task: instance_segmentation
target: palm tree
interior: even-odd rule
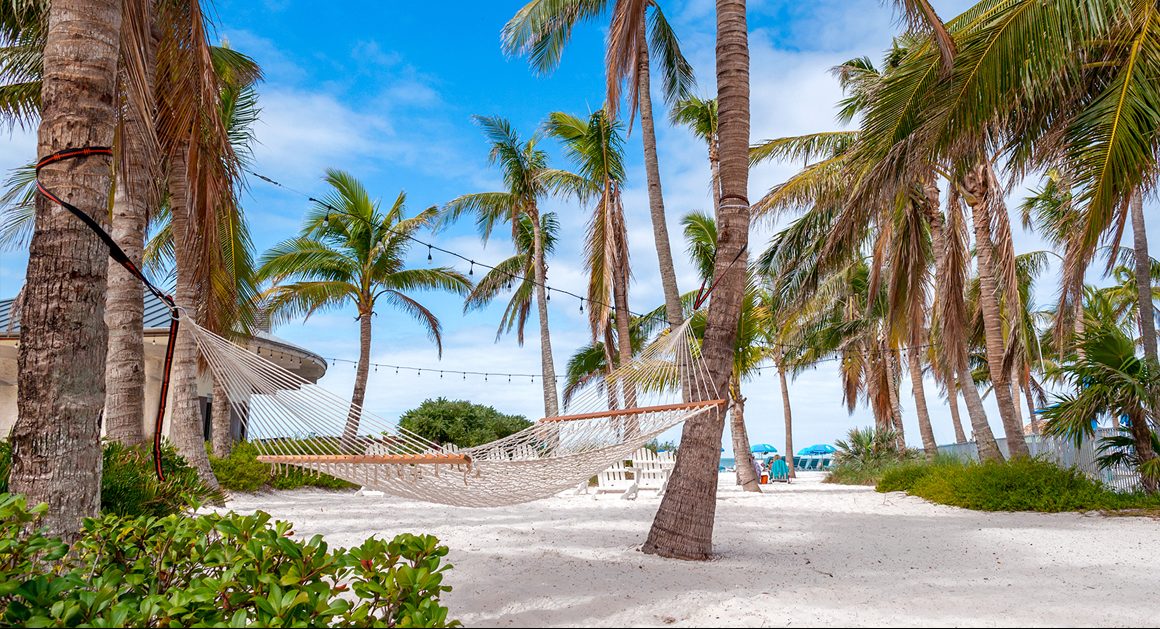
[[[108,251],[98,239],[69,214],[43,196],[37,200],[35,226],[31,241],[21,317],[22,340],[18,360],[18,418],[12,434],[13,454],[10,488],[35,503],[44,502],[50,506],[40,523],[53,535],[75,538],[85,517],[96,517],[100,502],[100,431],[107,335],[103,318]],[[122,0],[63,0],[51,3],[46,24],[38,153],[42,158],[67,148],[112,145],[116,120],[115,101],[122,8]],[[38,175],[42,184],[103,224],[110,185],[109,160],[97,155],[46,165]]]
[[[694,83],[692,68],[682,55],[677,38],[657,1],[617,2],[610,0],[531,0],[504,26],[502,34],[504,49],[509,54],[526,55],[537,73],[549,73],[557,67],[574,28],[580,21],[601,18],[611,8],[610,31],[606,53],[607,105],[610,116],[615,117],[620,101],[620,89],[627,84],[632,111],[639,109],[651,216],[667,314],[671,326],[679,325],[682,312],[668,234],[658,162],[651,94],[651,73],[650,50],[654,54],[663,77],[663,93],[667,102],[672,103],[686,96]]]
[[[718,125],[718,117],[717,102],[715,98],[703,98],[691,96],[678,101],[670,113],[670,122],[675,125],[683,125],[690,129],[696,137],[705,142],[708,149],[708,160],[710,165],[712,198],[715,211],[719,203],[720,185],[719,160],[719,149],[717,133]]]
[[[567,156],[573,163],[573,172],[581,178],[580,186],[576,191],[582,202],[593,202],[592,218],[584,248],[587,269],[589,273],[588,299],[590,303],[589,316],[592,338],[610,340],[610,333],[614,324],[620,366],[632,361],[632,347],[629,326],[630,316],[612,317],[612,311],[629,314],[628,295],[630,271],[627,232],[621,197],[621,189],[625,179],[623,141],[620,131],[621,125],[609,117],[604,110],[597,110],[586,121],[562,112],[552,112],[545,124],[546,133],[562,142]],[[621,383],[627,387],[622,393],[625,407],[636,406],[636,393],[628,383]],[[604,348],[611,350],[612,343],[607,343]]]
[[[744,264],[735,264],[747,250],[750,219],[748,195],[748,151],[750,139],[749,55],[745,0],[717,0],[717,70],[721,190],[717,216],[719,235],[713,276],[716,286],[709,305],[703,349],[704,363],[717,391],[725,391],[732,374],[732,356],[747,280]],[[723,411],[719,410],[694,419],[685,425],[680,446],[681,454],[643,549],[646,553],[686,559],[706,559],[711,556],[717,475],[716,469],[724,422]],[[694,390],[694,399],[705,399],[709,391]]]
[[[761,492],[752,458],[745,420],[745,398],[742,394],[742,382],[758,372],[759,367],[771,353],[765,341],[773,324],[770,311],[766,307],[768,299],[760,289],[758,278],[751,272],[743,300],[734,351],[731,377],[729,381],[730,414],[730,430],[732,436],[736,473],[744,491]],[[718,235],[716,223],[710,215],[694,211],[683,218],[682,223],[689,253],[705,281],[712,271]],[[704,338],[705,316],[703,312],[694,312],[692,325],[697,338]]]
[[[496,333],[496,341],[506,332],[516,331],[518,344],[522,347],[525,339],[525,326],[530,315],[535,292],[534,273],[534,232],[529,218],[525,215],[518,218],[517,231],[513,240],[517,254],[502,261],[480,278],[465,298],[464,312],[485,308],[498,297],[507,292],[511,293]],[[555,213],[544,213],[540,219],[545,257],[554,252],[558,236],[559,224]]]
[[[1084,351],[1059,367],[1053,375],[1072,386],[1074,393],[1058,396],[1054,403],[1044,410],[1046,433],[1072,439],[1078,446],[1084,438],[1094,436],[1093,419],[1104,415],[1115,420],[1127,416],[1133,435],[1127,443],[1114,439],[1104,446],[1131,445],[1135,448],[1131,458],[1138,468],[1145,491],[1155,493],[1160,485],[1160,461],[1154,448],[1156,437],[1150,426],[1160,419],[1160,411],[1155,403],[1160,397],[1160,377],[1153,362],[1136,356],[1135,341],[1118,326],[1105,318],[1089,318],[1084,332],[1080,335],[1079,342]],[[1105,299],[1097,293],[1091,293],[1093,299]],[[1114,456],[1108,463],[1116,462]],[[1104,303],[1104,310],[1111,306]]]
[[[499,223],[509,223],[513,239],[517,236],[521,217],[526,216],[533,230],[533,250],[534,283],[539,321],[545,416],[551,417],[560,414],[548,319],[547,268],[545,259],[544,236],[541,230],[539,203],[555,191],[575,192],[583,186],[577,175],[548,167],[547,154],[537,146],[539,139],[538,134],[526,141],[522,140],[506,119],[496,116],[475,116],[474,120],[481,126],[490,143],[489,161],[494,165],[498,164],[503,172],[506,191],[464,194],[450,201],[444,207],[445,220],[454,220],[466,213],[475,215],[482,238],[486,241]]]
[[[343,435],[346,440],[357,439],[369,369],[372,338],[372,319],[379,305],[389,305],[418,321],[426,330],[442,356],[441,327],[437,317],[412,296],[415,291],[438,290],[467,295],[471,280],[452,268],[442,267],[424,269],[406,268],[405,261],[413,234],[434,224],[438,217],[438,208],[429,208],[410,218],[405,217],[405,194],[401,192],[385,213],[378,201],[372,200],[364,186],[350,174],[330,169],[324,179],[333,190],[320,201],[315,200],[299,236],[276,245],[262,256],[258,276],[273,283],[264,296],[271,321],[283,321],[349,305],[355,306],[360,327],[360,352],[351,404]]]

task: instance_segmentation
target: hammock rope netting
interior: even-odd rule
[[[700,347],[687,323],[656,336],[633,361],[608,373],[570,400],[563,416],[544,418],[518,433],[483,445],[462,449],[436,444],[362,408],[293,373],[185,319],[185,324],[214,376],[226,391],[233,412],[245,426],[247,439],[258,449],[260,461],[323,473],[398,497],[459,506],[486,507],[510,505],[548,497],[578,486],[675,425],[724,405],[700,357]],[[705,401],[682,402],[682,390],[710,392]]]

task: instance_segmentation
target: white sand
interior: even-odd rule
[[[436,535],[451,548],[448,583],[455,589],[444,598],[453,615],[469,626],[653,626],[671,624],[692,626],[1009,625],[1160,625],[1160,522],[1152,519],[1090,515],[986,514],[933,505],[901,494],[881,495],[868,488],[823,485],[815,478],[768,488],[765,494],[743,494],[723,475],[714,544],[720,558],[709,562],[682,562],[657,558],[638,552],[660,500],[647,491],[635,502],[621,501],[617,495],[561,497],[508,508],[490,509],[449,508],[382,497],[303,491],[236,497],[229,506],[240,513],[260,509],[294,522],[299,535],[323,534],[332,545],[352,546],[369,536],[421,531]]]

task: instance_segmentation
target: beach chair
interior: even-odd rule
[[[623,493],[622,499],[629,500],[635,499],[639,488],[636,477],[632,469],[626,466],[623,461],[619,461],[597,475],[597,486],[593,496],[603,493]]]
[[[770,482],[789,482],[789,468],[784,459],[779,459],[770,463],[769,478]]]
[[[635,478],[639,489],[655,490],[659,494],[666,486],[671,467],[666,467],[658,454],[647,449],[643,448],[636,451],[632,456],[632,468],[635,473]]]

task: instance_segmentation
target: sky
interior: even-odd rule
[[[215,38],[254,58],[264,70],[253,170],[306,194],[325,193],[322,178],[327,167],[351,172],[385,205],[405,190],[410,214],[465,193],[501,190],[500,172],[488,165],[488,145],[471,117],[476,114],[505,116],[527,138],[553,110],[584,116],[603,104],[603,23],[579,25],[558,69],[549,76],[535,76],[525,60],[503,55],[499,31],[523,1],[416,3],[347,2],[323,3],[286,0],[219,0],[214,4]],[[846,59],[866,55],[879,62],[899,27],[890,3],[876,0],[749,1],[753,141],[838,128],[834,113],[841,91],[827,70]],[[433,396],[465,399],[536,419],[543,411],[540,381],[438,377],[438,369],[536,374],[540,363],[536,320],[530,320],[527,341],[521,348],[513,336],[495,337],[502,305],[465,314],[459,297],[432,293],[418,296],[444,324],[441,358],[421,326],[402,313],[382,308],[374,322],[372,362],[423,367],[422,375],[371,370],[365,408],[389,419]],[[688,131],[670,126],[659,92],[654,97],[662,185],[681,291],[694,290],[699,283],[685,253],[678,220],[692,210],[712,210],[706,147]],[[874,424],[866,407],[847,414],[833,362],[798,375],[789,386],[797,448],[841,438],[850,428]],[[629,307],[639,313],[663,303],[649,216],[639,130],[626,139],[629,167],[624,199],[633,274]],[[355,378],[352,360],[358,357],[358,325],[349,307],[279,327],[274,333],[337,362],[320,383],[340,395],[349,395]],[[297,233],[309,203],[303,197],[250,177],[242,200],[259,252]],[[700,95],[714,94],[715,13],[712,0],[660,2],[696,72]],[[577,204],[551,200],[544,207],[559,214],[562,238],[548,268],[548,285],[583,295],[585,283],[580,241],[589,213]],[[784,424],[776,372],[765,369],[743,384],[750,442],[784,445]],[[549,314],[557,373],[562,373],[571,352],[589,340],[587,321],[575,300],[553,299]],[[499,261],[511,255],[511,243],[500,235],[483,245],[469,220],[423,237],[476,260]],[[0,172],[33,160],[36,135],[16,129],[0,145]],[[0,298],[14,296],[22,282],[27,259],[22,252],[1,252]],[[755,200],[801,165],[774,164],[757,167],[750,176],[750,198]],[[925,387],[937,441],[954,442],[949,410],[930,380]],[[902,379],[901,399],[908,440],[920,446],[908,377]],[[1017,252],[1046,248],[1037,236],[1016,226]],[[1036,300],[1050,304],[1058,275],[1054,268],[1041,280]],[[963,0],[936,0],[933,5],[946,20],[971,4]],[[752,250],[760,250],[778,225],[758,224],[751,231]],[[1160,239],[1160,222],[1153,206],[1147,208],[1150,239]],[[544,140],[553,165],[568,166],[558,144]],[[427,250],[416,246],[409,257],[413,266],[427,266]],[[996,408],[986,399],[994,431],[1002,433]],[[1009,190],[1016,203],[1034,179]],[[435,253],[434,265],[467,266]]]

